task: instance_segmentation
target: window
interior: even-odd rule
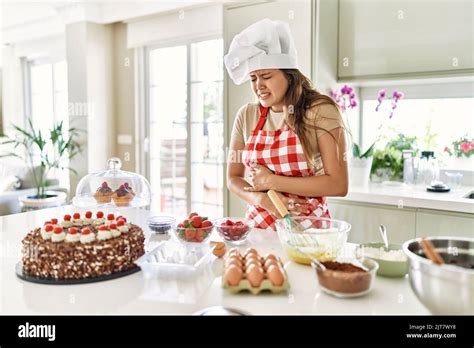
[[[67,130],[68,118],[68,112],[67,67],[66,61],[60,61],[55,63],[49,63],[35,64],[35,62],[30,62],[29,69],[30,83],[31,117],[34,125],[46,135],[53,124],[63,120]]]
[[[27,113],[27,117],[31,117],[34,126],[36,130],[40,130],[42,134],[48,136],[50,130],[54,124],[63,121],[63,129],[68,130],[68,105],[67,64],[65,60],[54,62],[40,60],[42,61],[29,61],[27,65],[29,81],[29,102],[26,106]],[[69,171],[51,173],[60,180],[60,185],[64,187],[69,187]]]
[[[170,47],[152,48],[148,49],[148,108],[149,166],[149,176],[152,190],[155,194],[152,208],[160,211],[183,216],[193,210],[207,216],[223,216],[223,208],[224,139],[223,116],[223,68],[222,64],[223,48],[221,38]]]
[[[416,136],[419,150],[435,151],[436,158],[444,158],[444,146],[450,146],[454,140],[466,135],[470,138],[474,137],[474,95],[472,86],[468,84],[449,84],[443,85],[393,86],[386,88],[388,98],[396,90],[404,92],[405,96],[400,100],[392,118],[388,118],[390,106],[390,102],[385,100],[380,111],[376,112],[378,88],[362,88],[361,92],[362,100],[362,137],[365,148],[377,138],[377,128],[381,121],[384,123],[384,133],[378,147],[383,147],[386,142],[395,137],[399,132],[407,136]]]

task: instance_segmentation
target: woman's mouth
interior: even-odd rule
[[[259,93],[259,99],[264,100],[268,99],[270,97],[270,93]]]

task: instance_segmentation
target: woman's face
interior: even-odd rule
[[[283,110],[284,97],[288,87],[288,81],[282,70],[278,69],[262,69],[250,73],[251,86],[261,105],[265,107],[271,107],[273,111],[279,112]]]

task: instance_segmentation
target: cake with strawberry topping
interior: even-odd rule
[[[113,191],[110,187],[109,187],[107,182],[103,182],[99,188],[96,191],[94,195],[95,200],[100,204],[110,203],[112,199]]]
[[[62,222],[55,218],[45,222],[43,226],[34,229],[27,234],[22,242],[22,267],[24,275],[50,279],[83,279],[103,276],[118,272],[129,270],[135,267],[134,261],[144,254],[144,232],[139,226],[129,223],[125,217],[107,214],[107,219],[104,218],[104,213],[99,211],[93,216],[92,212],[86,212],[84,219],[78,213],[71,215],[65,215]]]

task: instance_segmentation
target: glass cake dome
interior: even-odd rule
[[[109,170],[87,175],[81,179],[77,186],[76,193],[72,203],[77,207],[92,207],[96,206],[107,207],[143,207],[151,204],[151,191],[149,182],[141,175],[130,172],[120,170],[122,163],[119,158],[114,157],[108,160],[108,164]]]

